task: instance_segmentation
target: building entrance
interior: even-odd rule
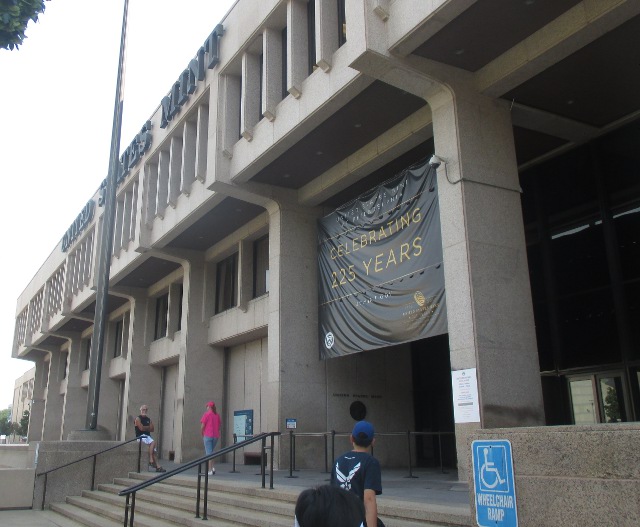
[[[414,408],[415,414],[415,430],[425,435],[417,435],[415,443],[415,464],[420,467],[440,466],[441,459],[443,467],[456,467],[456,455],[449,350],[448,334],[412,342],[411,346]]]

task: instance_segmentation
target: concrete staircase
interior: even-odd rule
[[[248,526],[273,527],[289,527],[293,526],[294,506],[301,487],[287,487],[271,489],[264,489],[242,483],[209,481],[207,524],[195,516],[196,492],[197,479],[193,477],[176,476],[165,482],[136,493],[135,525],[139,527],[174,527],[178,526],[201,527],[206,524],[216,527]],[[56,515],[56,523],[62,527],[77,527],[81,526],[110,527],[123,526],[125,498],[118,496],[119,491],[152,477],[148,474],[131,473],[128,478],[116,478],[112,484],[102,484],[94,491],[86,491],[80,496],[67,497],[66,502],[50,504]],[[437,511],[418,503],[395,500],[387,501],[379,500],[379,513],[387,527],[467,527],[471,525],[470,516],[448,511]]]

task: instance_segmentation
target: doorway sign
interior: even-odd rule
[[[518,527],[517,511],[511,442],[507,440],[477,440],[472,442],[472,457],[475,488],[476,522],[479,527]]]

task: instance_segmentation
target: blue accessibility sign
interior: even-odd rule
[[[511,443],[507,440],[478,440],[472,442],[472,457],[475,488],[476,522],[479,527],[518,527],[518,522]]]

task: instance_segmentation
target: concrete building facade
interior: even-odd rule
[[[185,462],[203,453],[198,424],[206,402],[214,399],[223,415],[223,444],[231,444],[237,415],[250,416],[254,432],[285,431],[285,419],[297,419],[297,432],[348,431],[360,411],[383,432],[415,431],[434,434],[414,439],[416,462],[439,463],[437,441],[442,440],[442,459],[467,479],[468,438],[483,429],[637,421],[640,416],[640,285],[639,70],[640,3],[633,0],[573,0],[496,2],[488,0],[238,0],[222,21],[212,21],[212,29],[149,120],[122,155],[123,170],[118,189],[99,421],[115,441],[131,438],[139,405],[148,403],[162,456]],[[415,163],[436,154],[441,160],[437,170],[448,334],[325,360],[319,359],[317,220]],[[100,190],[90,200],[18,300],[13,356],[36,362],[33,400],[29,440],[63,440],[85,425],[99,235],[103,213]],[[476,375],[478,420],[455,420],[451,372],[470,371]],[[298,466],[322,466],[318,443],[312,438],[297,443]],[[406,455],[391,437],[375,450],[384,466],[399,466]],[[288,440],[282,436],[275,454],[279,466],[288,466]]]

